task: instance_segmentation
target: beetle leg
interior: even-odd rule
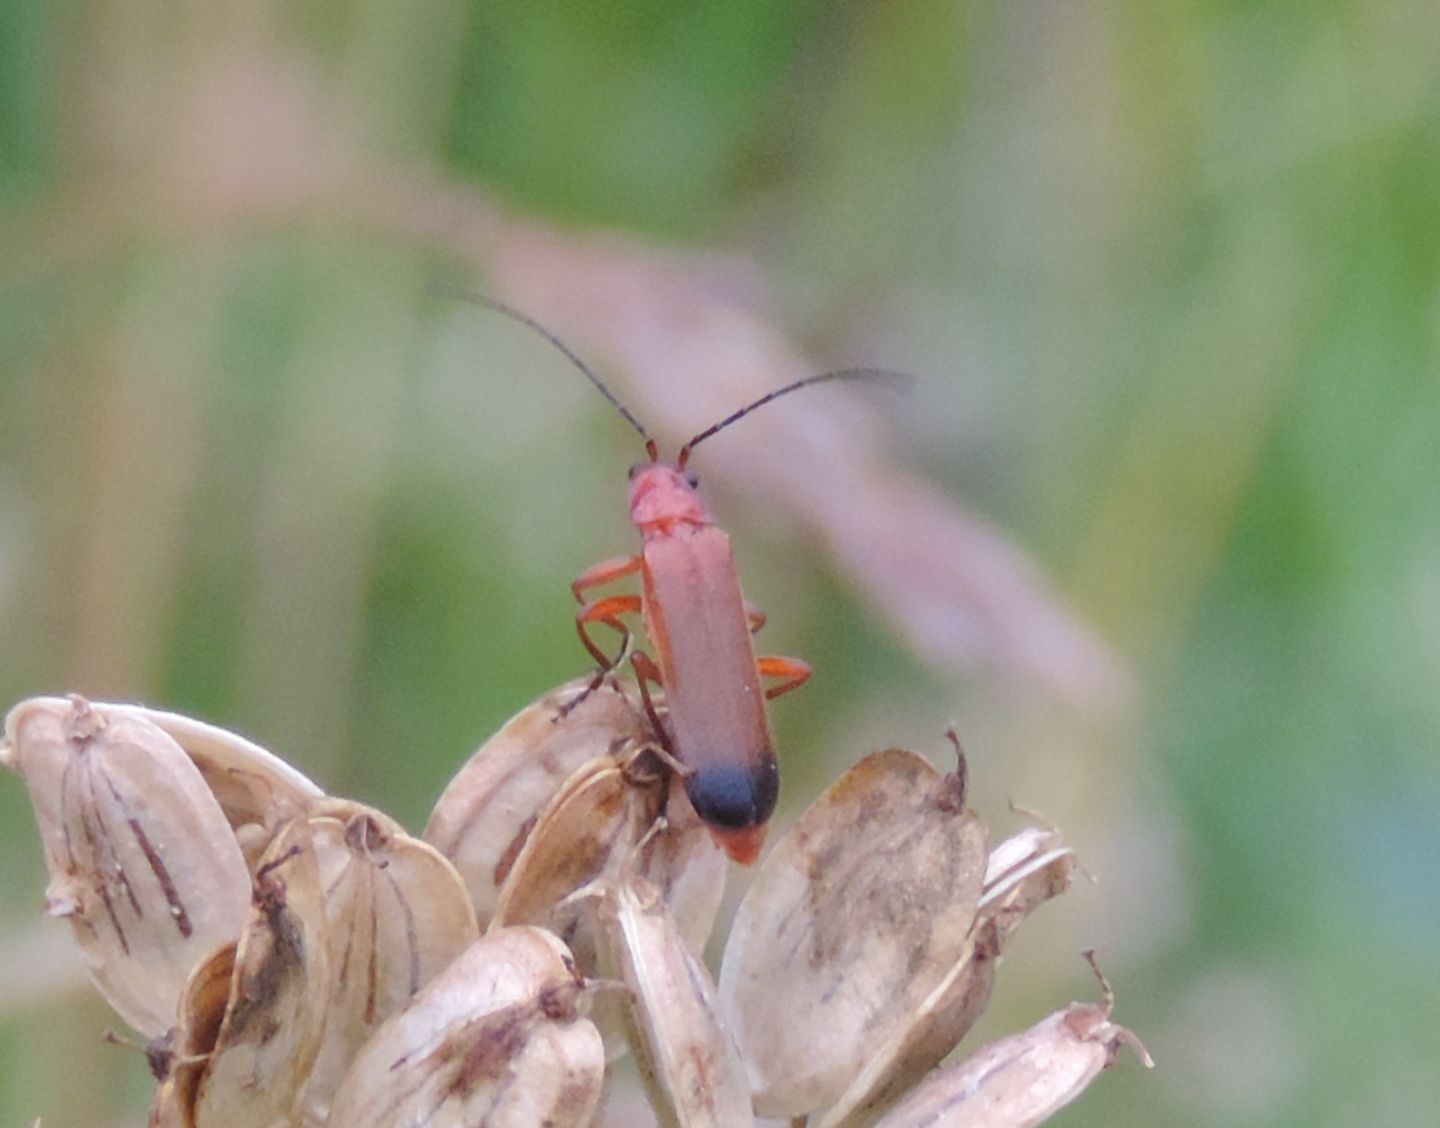
[[[768,701],[798,687],[806,682],[812,674],[812,667],[801,659],[782,657],[762,657],[757,660],[757,668],[762,678],[780,678],[786,680],[765,690],[765,696]]]
[[[643,704],[661,744],[660,759],[682,776],[691,774],[692,770],[681,763],[675,758],[668,734],[658,715],[648,688],[650,683],[664,688],[659,669],[649,655],[636,649],[630,656],[631,665],[635,672]]]
[[[586,604],[585,592],[594,587],[603,586],[637,572],[642,565],[642,557],[637,555],[611,559],[595,565],[581,573],[572,583],[572,591],[577,603]]]
[[[584,646],[599,666],[596,676],[588,686],[558,712],[555,721],[560,720],[598,689],[609,672],[624,659],[630,647],[632,637],[629,628],[619,619],[620,615],[637,612],[641,609],[640,596],[615,596],[588,603],[585,594],[588,590],[614,582],[638,571],[643,563],[640,556],[611,558],[589,568],[574,580],[571,586],[572,593],[581,607],[576,619],[577,630]],[[622,644],[615,658],[610,658],[591,637],[587,629],[588,624],[598,622],[610,626],[622,635]]]
[[[560,708],[552,719],[552,723],[557,723],[562,720],[600,688],[608,678],[612,678],[614,667],[624,662],[628,656],[633,643],[634,635],[627,631],[624,642],[613,663],[607,666],[603,665],[598,669],[592,679],[581,692]],[[620,692],[619,685],[614,684],[615,691]]]
[[[588,569],[573,581],[571,587],[573,595],[582,606],[577,615],[577,626],[582,642],[603,671],[607,671],[622,660],[629,643],[630,630],[619,620],[618,615],[640,612],[641,606],[640,596],[616,596],[603,598],[588,604],[585,593],[590,589],[612,583],[638,571],[643,563],[639,555],[609,559]],[[622,634],[622,647],[616,658],[612,660],[602,651],[589,635],[585,625],[594,622],[603,622]]]
[[[607,597],[582,606],[576,616],[577,631],[587,650],[605,673],[622,660],[630,645],[631,633],[629,627],[620,619],[622,615],[640,613],[642,609],[642,599],[638,594]],[[622,644],[619,652],[615,658],[610,658],[589,634],[588,627],[593,624],[603,624],[619,632],[622,637]]]
[[[756,634],[761,630],[767,621],[767,617],[765,612],[752,604],[745,602],[745,611],[751,634]]]
[[[576,616],[576,626],[580,639],[599,667],[595,676],[583,691],[561,708],[554,719],[558,722],[576,708],[598,689],[613,669],[624,661],[633,644],[633,634],[619,616],[641,612],[642,600],[638,595],[608,597],[582,606]],[[604,624],[619,632],[622,637],[621,646],[615,657],[611,658],[589,634],[588,627],[594,623]]]

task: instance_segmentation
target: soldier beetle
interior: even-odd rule
[[[487,298],[478,302],[534,330],[562,352],[641,435],[648,460],[630,468],[629,514],[643,541],[640,554],[609,559],[586,570],[571,585],[580,607],[575,620],[581,641],[600,667],[594,686],[627,655],[661,744],[679,765],[689,801],[729,857],[745,866],[757,859],[779,792],[778,770],[765,702],[805,683],[812,667],[798,658],[757,657],[751,639],[766,617],[744,601],[730,541],[697,493],[698,481],[687,465],[695,447],[751,412],[784,395],[819,382],[845,378],[890,378],[896,374],[868,368],[844,369],[806,377],[767,393],[686,441],[672,463],[661,459],[656,441],[591,368],[557,336],[525,314]],[[642,593],[590,597],[591,592],[639,572]],[[590,634],[596,624],[618,631],[623,643],[613,659]],[[655,657],[635,647],[624,616],[639,614]],[[663,688],[666,716],[663,724],[648,695],[650,684]],[[775,683],[762,690],[762,678]]]

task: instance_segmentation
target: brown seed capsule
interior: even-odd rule
[[[380,1024],[403,1005],[477,939],[478,931],[465,886],[449,862],[430,845],[409,836],[397,823],[377,811],[352,802],[329,799],[310,820],[325,896],[329,961],[335,989],[327,1004],[324,1044],[304,1092],[305,1103],[319,1119],[358,1050]]]
[[[693,1128],[737,1128],[754,1122],[743,1064],[731,1037],[716,1013],[715,992],[709,973],[692,952],[656,890],[640,879],[622,882],[599,909],[604,965],[614,968],[633,995],[627,1010],[626,1035],[662,1124]]]
[[[1079,1096],[1099,1073],[1114,1062],[1121,1044],[1130,1045],[1147,1069],[1154,1063],[1133,1033],[1108,1021],[1115,1005],[1113,993],[1102,977],[1103,1000],[1100,1005],[1075,1003],[1020,1034],[991,1043],[962,1062],[934,1073],[879,1122],[882,1128],[1027,1128],[1041,1123]]]
[[[756,1112],[765,1116],[800,1116],[828,1106],[843,1094],[872,1053],[907,1027],[916,1011],[964,957],[981,890],[986,861],[985,826],[964,805],[963,778],[942,775],[914,753],[893,749],[866,757],[837,781],[774,847],[740,905],[725,953],[719,987],[721,1007],[745,1057]]]
[[[197,1084],[194,1104],[196,1128],[264,1128],[297,1120],[299,1096],[319,1052],[333,983],[326,947],[326,921],[318,865],[307,825],[294,819],[280,828],[257,869],[251,918],[239,940],[227,1006],[209,1058]]]
[[[128,1024],[148,1036],[161,1035],[175,1024],[177,1004],[192,968],[221,945],[236,940],[248,915],[250,880],[239,848],[224,815],[197,768],[172,738],[145,719],[77,698],[35,698],[14,707],[6,720],[7,743],[0,760],[25,778],[43,842],[51,881],[46,893],[48,912],[68,919],[94,985]]]
[[[450,1128],[481,1124],[494,1128],[590,1125],[598,1105],[604,1076],[604,1051],[598,1031],[580,1012],[583,988],[563,943],[538,927],[496,929],[480,939],[381,1027],[359,1053],[337,1091],[328,1122],[334,1128],[399,1128],[403,1126]]]
[[[1030,828],[992,850],[987,866],[986,884],[965,950],[951,971],[915,1011],[910,1022],[896,1030],[888,1042],[874,1048],[865,1065],[842,1096],[817,1124],[817,1128],[858,1128],[871,1123],[955,1048],[988,1007],[1005,942],[1032,911],[1067,888],[1074,863],[1073,852],[1062,845],[1057,832]]]
[[[524,708],[470,758],[448,785],[433,811],[423,837],[452,861],[466,883],[482,930],[495,912],[500,888],[540,813],[573,772],[592,759],[612,755],[651,740],[653,733],[642,708],[627,694],[607,684],[573,705],[589,684],[588,679],[570,682]]]

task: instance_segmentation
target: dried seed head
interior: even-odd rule
[[[406,834],[393,820],[358,803],[331,799],[317,808],[321,812],[310,819],[325,900],[329,960],[335,991],[327,1002],[323,1047],[305,1090],[305,1104],[313,1110],[326,1107],[355,1054],[374,1030],[479,937],[467,890],[451,864],[431,846]]]
[[[942,1124],[950,1128],[1025,1128],[1042,1123],[1081,1094],[1099,1073],[1114,1062],[1122,1044],[1129,1044],[1147,1068],[1154,1067],[1150,1055],[1130,1031],[1109,1022],[1114,1003],[1113,993],[1102,977],[1103,1001],[1100,1005],[1074,1003],[1022,1033],[991,1043],[964,1061],[933,1074],[880,1121],[881,1128],[918,1128]]]
[[[954,1068],[929,1073],[986,1009],[1005,942],[1033,910],[1068,887],[1075,859],[1054,830],[1026,829],[985,856],[985,828],[966,806],[965,765],[947,777],[901,749],[869,756],[829,789],[776,845],[738,910],[717,993],[699,957],[721,897],[727,862],[686,798],[682,778],[653,747],[650,722],[633,698],[609,686],[576,702],[585,683],[570,684],[522,712],[463,769],[432,816],[429,834],[467,867],[464,878],[444,855],[371,807],[323,796],[309,781],[245,740],[169,713],[49,698],[22,703],[9,715],[0,761],[26,778],[51,872],[51,911],[69,917],[98,987],[150,1041],[146,1053],[159,1079],[151,1126],[503,1125],[593,1124],[603,1080],[605,1039],[618,1048],[621,1016],[654,1105],[666,1125],[745,1125],[761,1114],[814,1117],[816,1128],[1035,1124],[1077,1095],[1127,1040],[1150,1062],[1130,1033],[1108,1022],[1113,1003],[1074,1006]],[[616,976],[626,989],[596,994],[576,967]],[[491,930],[477,941],[477,910]]]
[[[332,976],[326,948],[326,919],[318,866],[309,829],[302,820],[292,820],[280,828],[257,869],[251,917],[238,943],[226,1010],[211,1053],[197,1084],[194,1103],[196,1128],[290,1123],[296,1118],[300,1093],[321,1048],[327,1004],[332,994]]]
[[[715,992],[709,973],[692,952],[660,896],[660,891],[642,880],[622,881],[600,911],[600,932],[605,966],[614,968],[633,995],[627,1010],[626,1034],[655,1108],[660,1111],[664,1123],[693,1128],[734,1128],[753,1123],[749,1089],[737,1048],[716,1013]]]
[[[49,871],[48,911],[69,920],[94,985],[127,1023],[147,1036],[159,1036],[175,1024],[177,1005],[192,967],[240,933],[248,912],[250,881],[241,852],[219,805],[194,764],[170,736],[139,716],[77,698],[36,698],[17,705],[7,717],[5,762],[25,779],[40,830]]]
[[[873,1052],[909,1026],[916,1011],[964,957],[981,890],[986,861],[985,828],[957,795],[954,777],[945,777],[913,753],[896,749],[867,756],[837,781],[772,849],[741,904],[726,948],[720,981],[720,1004],[745,1057],[756,1112],[768,1116],[799,1116],[829,1106],[841,1096]]]
[[[476,752],[452,780],[435,807],[423,837],[454,863],[464,880],[482,928],[486,927],[497,906],[499,889],[539,815],[569,777],[588,761],[643,744],[653,737],[645,712],[627,693],[607,684],[573,704],[590,684],[580,679],[551,692],[522,710]]]
[[[949,1054],[987,1010],[1004,946],[1016,928],[1039,906],[1067,889],[1075,858],[1054,831],[1029,828],[996,847],[988,860],[986,882],[966,947],[953,968],[915,1011],[910,1022],[897,1029],[885,1044],[874,1046],[865,1065],[845,1092],[818,1123],[817,1128],[852,1128],[869,1124]]]
[[[453,1128],[482,1123],[493,1128],[532,1128],[536,1125],[589,1125],[598,1105],[604,1074],[604,1053],[598,1030],[580,1013],[583,985],[562,942],[541,928],[498,928],[476,942],[377,1031],[356,1058],[336,1094],[328,1123],[336,1128],[388,1128],[403,1124],[423,1124],[430,1128]]]

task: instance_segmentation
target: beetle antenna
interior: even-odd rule
[[[592,368],[556,334],[523,312],[492,298],[462,291],[452,291],[453,295],[496,312],[529,328],[541,336],[570,360],[617,410],[620,414],[639,434],[647,445],[647,450],[653,447],[653,440],[640,422],[609,388]]]
[[[908,385],[913,382],[913,377],[907,374],[874,368],[858,367],[831,371],[802,378],[766,394],[723,419],[690,439],[682,448],[677,460],[678,465],[683,468],[693,448],[755,410],[781,397],[811,385],[833,380],[849,380],[853,379],[888,382],[900,385]]]

